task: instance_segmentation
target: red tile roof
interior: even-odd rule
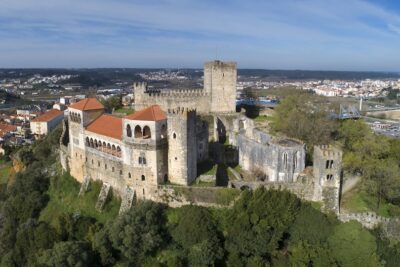
[[[52,109],[32,120],[32,122],[47,122],[53,120],[55,118],[60,116],[64,114],[64,112],[56,109]]]
[[[111,115],[103,114],[98,118],[91,123],[86,127],[86,130],[97,134],[106,136],[120,140],[122,139],[122,118],[116,117]]]
[[[147,108],[139,111],[127,116],[124,117],[127,119],[133,120],[148,121],[156,121],[165,120],[166,118],[166,114],[161,110],[160,106],[156,105],[154,105]]]
[[[91,110],[95,110],[104,109],[104,106],[95,98],[87,98],[80,101],[69,106],[71,108],[72,108],[84,111]]]
[[[17,126],[8,124],[1,123],[0,126],[0,137],[3,137],[10,132],[12,132],[16,130],[17,128]]]

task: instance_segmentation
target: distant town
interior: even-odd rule
[[[159,91],[180,88],[190,88],[197,89],[203,86],[203,70],[170,70],[164,69],[152,70],[110,69],[108,70],[12,70],[0,70],[0,141],[3,145],[19,145],[25,143],[29,143],[42,136],[58,125],[66,114],[67,106],[89,96],[95,96],[99,99],[107,100],[112,97],[120,97],[123,107],[134,108],[134,97],[132,84],[136,81],[147,81],[150,89]],[[355,73],[354,78],[350,78],[351,74],[342,75],[344,79],[336,78],[342,73],[325,73],[328,78],[322,79],[320,72],[313,78],[313,72],[304,72],[303,78],[299,78],[299,73],[294,74],[290,72],[281,71],[277,73],[263,73],[239,70],[237,85],[237,103],[253,103],[272,107],[280,101],[275,96],[267,94],[271,89],[288,88],[294,88],[300,90],[309,90],[319,95],[341,99],[345,99],[346,106],[349,102],[359,111],[375,111],[376,115],[372,114],[365,119],[376,133],[393,137],[400,138],[400,125],[397,120],[393,120],[382,112],[400,109],[400,78],[395,74],[382,74],[380,78],[378,73],[366,74]],[[255,90],[262,90],[266,96],[253,99],[247,93],[248,89]]]

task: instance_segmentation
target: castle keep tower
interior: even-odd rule
[[[169,181],[176,184],[189,185],[195,180],[197,173],[197,156],[196,133],[196,110],[180,107],[175,109],[169,109],[168,113],[168,169]]]
[[[210,111],[216,113],[224,113],[235,112],[236,89],[237,75],[237,64],[233,62],[211,61],[204,64],[204,91],[211,94],[211,104]]]
[[[330,145],[324,145],[322,146],[314,146],[313,164],[314,164],[313,170],[316,181],[317,191],[320,197],[323,201],[326,209],[336,211],[334,212],[339,213],[340,209],[339,203],[340,199],[340,191],[342,164],[342,151],[339,149]]]

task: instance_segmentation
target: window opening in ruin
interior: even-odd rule
[[[143,175],[141,175],[141,180],[144,181],[145,181],[145,176]]]
[[[288,165],[286,164],[288,164],[287,159],[288,161],[288,157],[287,153],[284,153],[283,156],[283,161],[284,169],[287,169]]]
[[[128,178],[131,178],[131,173],[129,171],[128,176]]]
[[[173,139],[176,139],[176,133],[173,133]]]
[[[326,160],[326,169],[330,168],[329,167],[329,160]]]

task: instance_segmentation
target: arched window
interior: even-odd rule
[[[143,137],[144,139],[148,139],[151,138],[151,131],[149,126],[144,126],[143,131]]]
[[[116,149],[115,145],[112,145],[112,150],[115,151],[116,151]]]
[[[90,140],[90,147],[92,147],[93,149],[94,145],[92,137]]]
[[[143,175],[141,175],[141,180],[144,181],[145,181],[145,176]]]
[[[294,156],[293,157],[293,162],[294,170],[296,170],[298,166],[298,156],[299,152],[295,152]]]
[[[128,124],[126,128],[126,133],[127,137],[132,137],[132,133],[131,126]]]
[[[94,145],[97,149],[98,145],[97,140],[94,140]]]
[[[86,138],[86,145],[89,146],[90,144],[89,138],[87,136]]]
[[[161,127],[161,138],[166,138],[167,134],[167,128],[165,124],[164,123]]]
[[[107,149],[110,151],[111,150],[111,146],[109,142],[107,145]]]
[[[138,125],[137,125],[134,130],[134,137],[137,138],[142,138],[143,134],[142,136],[142,130],[140,126]]]
[[[176,133],[173,133],[173,139],[176,139],[177,136]]]

